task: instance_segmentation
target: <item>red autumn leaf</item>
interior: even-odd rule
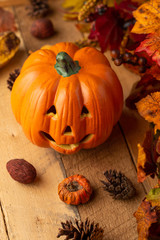
[[[115,1],[115,8],[120,14],[122,18],[127,19],[132,19],[133,17],[133,16],[132,12],[136,10],[138,6],[138,3],[134,2],[133,2],[130,0],[125,0],[123,1],[119,4],[118,5]]]
[[[142,145],[138,144],[138,151],[137,170],[137,174],[138,182],[143,182],[146,178],[149,175],[153,177],[154,177],[157,168],[156,161],[159,155],[158,154],[156,151],[156,142],[154,142],[158,140],[154,140],[154,130],[152,127],[150,130],[146,132],[146,135],[144,141]]]
[[[92,27],[91,32],[89,36],[89,40],[90,39],[98,40],[100,46],[103,53],[107,48],[112,49],[118,49],[121,43],[121,42],[123,35],[123,31],[121,23],[122,21],[120,17],[119,16],[118,11],[117,11],[113,8],[108,8],[106,12],[98,17]]]
[[[134,214],[134,215],[136,218],[137,222],[138,240],[148,240],[150,236],[151,231],[150,230],[150,229],[154,223],[155,225],[158,221],[158,215],[156,209],[152,207],[151,203],[145,199],[146,200],[143,200],[137,211]]]
[[[142,76],[140,81],[133,87],[130,94],[126,100],[126,106],[130,108],[131,109],[136,109],[136,107],[135,103],[136,103],[149,94],[153,92],[160,91],[160,81],[156,79],[156,78],[151,75],[153,74],[146,74]],[[160,77],[160,73],[159,71],[159,75]]]
[[[14,17],[12,13],[2,8],[0,8],[0,32],[11,31],[15,31],[16,29]]]
[[[136,48],[136,52],[140,52],[143,51],[147,52],[148,55],[151,56],[152,60],[158,64],[160,67],[160,30],[158,30],[155,32],[147,35],[147,36],[145,40],[141,42],[141,43],[137,49]]]

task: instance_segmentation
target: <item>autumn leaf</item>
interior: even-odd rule
[[[160,80],[160,67],[156,64],[152,65],[151,67],[148,71],[149,74],[153,74],[151,75],[158,80]]]
[[[158,80],[152,75],[155,71],[153,69],[152,73],[150,69],[149,71],[151,74],[146,74],[141,77],[140,81],[138,81],[136,85],[132,88],[131,92],[125,102],[126,102],[126,106],[131,109],[136,109],[136,107],[135,103],[136,103],[149,94],[156,91],[160,91],[160,81]],[[160,76],[160,70],[159,72],[159,78]]]
[[[154,32],[158,29],[159,29],[160,23],[160,7],[159,0],[151,0],[149,1],[148,1],[143,4],[133,12],[133,15],[137,21],[134,26],[132,30],[132,32],[140,34],[148,34]]]
[[[141,42],[141,43],[137,49],[136,47],[136,52],[138,52],[145,51],[150,57],[151,55],[152,60],[158,64],[160,67],[160,31],[159,29],[155,32],[147,35],[147,36],[145,40]]]
[[[151,233],[152,235],[150,228],[151,230],[152,225],[157,223],[158,221],[158,215],[155,208],[154,207],[153,209],[151,204],[147,199],[143,200],[141,204],[138,208],[138,209],[134,214],[134,215],[136,218],[137,222],[138,240],[148,240],[150,236]]]
[[[160,92],[154,92],[142,99],[138,102],[137,101],[136,106],[140,115],[146,120],[151,123],[153,122],[158,130],[159,128],[160,130]]]
[[[123,37],[123,31],[121,25],[122,20],[121,20],[117,11],[113,8],[108,8],[106,12],[102,15],[97,18],[91,30],[91,32],[89,36],[89,39],[96,40],[98,40],[100,46],[103,53],[107,48],[112,49],[118,49],[121,43],[121,41]]]
[[[156,160],[158,156],[158,155],[155,148],[154,137],[154,129],[152,128],[146,132],[146,135],[142,147],[139,143],[138,146],[138,151],[137,170],[137,174],[138,182],[143,182],[146,178],[149,175],[153,177],[155,175],[157,167],[156,164]]]
[[[160,207],[160,188],[158,187],[151,189],[149,193],[147,194],[146,198],[147,200],[153,202],[151,203],[155,202],[153,203],[157,202],[158,206]]]
[[[2,8],[0,8],[0,32],[13,31],[15,31],[17,29],[15,25],[15,22],[13,14],[9,11],[6,10]]]
[[[82,33],[85,33],[90,32],[91,27],[90,23],[78,23],[75,25],[78,30]]]
[[[133,19],[133,11],[135,11],[137,9],[138,5],[138,3],[134,2],[131,1],[133,0],[123,0],[122,2],[118,4],[115,1],[115,9],[118,11],[122,18],[126,19],[124,20]]]
[[[64,15],[64,19],[66,20],[70,20],[77,19],[78,15],[78,14],[84,3],[84,0],[65,0],[62,5],[63,9],[64,8],[66,12]]]

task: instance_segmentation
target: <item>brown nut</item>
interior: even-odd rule
[[[31,183],[35,180],[36,176],[36,170],[33,165],[26,161],[27,160],[21,159],[14,159],[7,162],[6,167],[11,177],[15,180],[21,183],[27,184]]]
[[[52,23],[50,19],[42,18],[43,19],[38,19],[34,21],[31,27],[31,30],[30,31],[33,36],[37,38],[44,39],[50,37],[54,34],[54,28]]]

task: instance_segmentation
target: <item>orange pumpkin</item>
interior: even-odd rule
[[[68,154],[74,153],[82,148],[93,148],[104,142],[108,137],[119,118],[122,110],[123,98],[122,88],[116,75],[112,69],[106,57],[99,51],[91,47],[87,47],[80,49],[75,45],[71,43],[59,43],[55,45],[41,49],[31,54],[25,62],[18,77],[14,83],[11,95],[11,101],[12,109],[17,121],[21,124],[25,134],[32,143],[42,147],[51,147],[60,152]]]
[[[58,186],[58,194],[61,200],[68,204],[75,205],[86,203],[89,200],[92,193],[92,189],[90,183],[84,176],[77,174],[64,179]]]

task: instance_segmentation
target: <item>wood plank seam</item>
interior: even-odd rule
[[[0,203],[0,208],[2,215],[4,223],[4,225],[6,233],[8,240],[10,240],[9,234],[7,226],[6,219],[2,205],[1,200]]]
[[[128,150],[130,157],[134,167],[135,167],[137,173],[137,168],[133,157],[128,143],[127,139],[125,135],[122,127],[119,121],[118,124],[118,125],[122,134],[123,137],[126,144],[126,146]],[[145,194],[147,194],[147,190],[144,184],[142,183],[141,183],[144,190]]]

